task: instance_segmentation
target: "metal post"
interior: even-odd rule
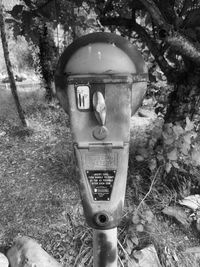
[[[117,254],[118,256],[117,249],[117,228],[112,228],[114,229],[104,230],[93,230],[93,267],[117,267],[117,258],[118,260]]]

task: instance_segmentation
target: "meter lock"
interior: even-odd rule
[[[77,104],[77,108],[81,111],[88,111],[90,108],[90,90],[89,86],[85,85],[80,85],[76,87],[76,94]]]
[[[104,139],[107,135],[108,131],[106,127],[105,128],[106,116],[106,105],[104,97],[102,93],[98,91],[93,94],[93,98],[92,101],[94,113],[97,121],[99,125],[95,128],[93,132],[93,136],[97,139],[100,140]]]

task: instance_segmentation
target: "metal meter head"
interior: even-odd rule
[[[80,190],[86,219],[89,225],[96,229],[108,229],[116,227],[119,223],[121,217],[123,206],[125,193],[128,163],[130,131],[130,121],[131,117],[136,111],[140,105],[147,88],[147,71],[142,57],[135,47],[122,37],[111,33],[93,33],[78,39],[67,48],[61,56],[55,76],[56,89],[58,98],[65,111],[69,114],[75,152],[80,172]]]

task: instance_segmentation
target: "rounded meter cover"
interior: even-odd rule
[[[66,48],[60,58],[55,75],[55,81],[57,94],[58,98],[67,113],[68,103],[66,91],[67,89],[67,76],[72,75],[111,75],[124,74],[141,75],[147,74],[147,70],[143,58],[136,48],[126,39],[118,35],[110,33],[99,32],[95,33],[92,33],[79,38]],[[137,84],[134,91],[134,86],[133,84],[132,97],[133,102],[132,105],[132,113],[135,113],[136,107],[140,101],[140,97],[142,99],[146,90],[146,80],[138,78],[135,81]]]

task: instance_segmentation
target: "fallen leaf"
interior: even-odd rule
[[[134,247],[134,246],[131,240],[129,239],[126,240],[126,246],[127,244],[126,250],[129,255],[131,254]]]
[[[134,257],[139,261],[138,264],[139,267],[161,267],[161,266],[155,247],[152,245],[149,246],[141,250],[134,253]]]
[[[134,244],[137,246],[139,245],[139,241],[137,237],[138,236],[133,236],[135,237],[131,237],[131,240],[133,243]]]
[[[179,166],[177,162],[173,161],[172,162],[173,167],[176,167],[174,168],[179,169]]]
[[[192,195],[188,196],[181,200],[179,200],[179,204],[180,204],[184,206],[186,206],[194,211],[200,208],[200,195],[196,194],[197,195]]]
[[[153,219],[154,219],[154,215],[151,210],[147,210],[144,212],[144,217],[145,219],[148,223],[152,223]]]
[[[167,157],[168,159],[173,161],[177,160],[178,156],[177,155],[177,149],[176,148],[174,149],[168,153],[167,152]]]
[[[191,157],[192,155],[192,160],[197,164],[195,165],[200,165],[200,150],[199,150],[195,148],[192,150]]]
[[[176,206],[170,207],[170,206],[165,208],[161,211],[165,214],[169,216],[172,216],[173,217],[178,221],[184,226],[188,228],[189,227],[191,223],[188,217],[183,208]]]
[[[140,222],[140,218],[138,214],[134,214],[132,218],[133,225],[134,224],[138,224]]]
[[[139,232],[143,232],[144,230],[144,226],[142,224],[138,224],[136,227],[136,231]]]
[[[165,167],[166,172],[169,173],[172,167],[172,164],[171,163],[167,163]]]

